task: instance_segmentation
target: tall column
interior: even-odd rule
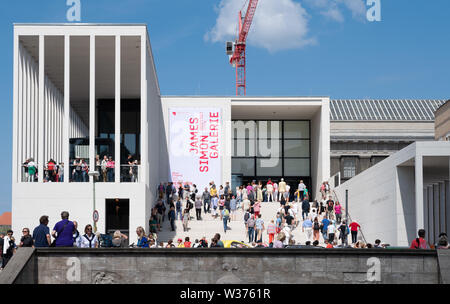
[[[19,181],[18,177],[21,178],[21,163],[25,160],[18,159],[19,152],[18,141],[18,102],[19,104],[18,96],[19,66],[19,39],[17,34],[15,34],[14,39],[13,70],[13,104],[13,140],[12,173],[12,180],[13,184]]]
[[[95,36],[91,34],[90,39],[90,87],[89,110],[89,154],[89,163],[90,171],[96,170],[95,165],[95,105],[96,102],[95,97],[96,97],[95,88]],[[93,178],[91,177],[89,182],[93,182]]]
[[[141,138],[140,142],[141,148],[141,166],[139,174],[140,178],[140,182],[144,183],[148,183],[148,178],[149,174],[147,164],[148,166],[148,134],[147,111],[147,83],[146,74],[147,66],[146,57],[147,53],[146,48],[147,47],[146,40],[147,36],[144,33],[141,37],[141,129],[140,133]]]
[[[44,119],[44,90],[45,86],[44,82],[45,78],[44,68],[46,63],[44,62],[45,58],[44,53],[45,47],[44,42],[45,44],[44,36],[40,34],[39,39],[39,135],[38,158],[38,182],[41,183],[43,182],[44,164]]]
[[[120,182],[120,174],[121,170],[120,163],[121,158],[120,151],[120,146],[121,120],[121,36],[116,34],[115,39],[115,137],[115,162],[116,166],[115,173],[115,182],[118,183]]]
[[[423,192],[423,157],[420,155],[416,155],[415,160],[415,189],[416,193],[415,197],[416,229],[416,234],[419,229],[424,229],[424,208],[423,197],[424,199]]]
[[[64,98],[63,114],[64,118],[63,129],[63,152],[64,174],[64,182],[67,183],[69,182],[70,173],[69,150],[69,140],[70,136],[69,132],[70,120],[70,36],[65,34],[64,39],[64,94],[63,98]]]

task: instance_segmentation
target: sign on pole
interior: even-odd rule
[[[96,209],[93,213],[93,219],[94,223],[97,223],[99,219],[99,214],[97,210]]]

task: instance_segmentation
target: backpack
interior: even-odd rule
[[[247,211],[244,216],[244,220],[245,222],[249,219],[250,215],[249,211],[248,213]]]
[[[105,248],[113,247],[112,246],[112,237],[108,234],[101,234],[100,237],[100,247]]]
[[[314,230],[320,230],[320,226],[318,222],[314,222]]]
[[[228,217],[229,216],[229,212],[228,209],[225,209],[224,212],[224,217]]]

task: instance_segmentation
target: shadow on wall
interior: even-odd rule
[[[397,166],[397,177],[398,181],[400,198],[402,203],[403,212],[397,211],[397,214],[403,214],[403,218],[407,235],[406,245],[410,243],[416,236],[416,225],[415,198],[415,171],[414,167],[404,166]],[[397,240],[397,244],[398,243],[404,240]],[[398,227],[399,230],[404,228]]]

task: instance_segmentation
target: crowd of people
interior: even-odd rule
[[[99,155],[96,155],[95,162],[96,169],[99,173],[99,176],[95,178],[97,182],[115,182],[115,162],[112,156],[103,155],[105,156],[101,160]],[[89,182],[89,165],[85,158],[76,158],[71,161],[70,170],[70,182]],[[44,166],[43,182],[64,182],[64,162],[57,162],[51,158]],[[138,168],[139,162],[130,154],[129,154],[124,165],[122,165],[120,176],[122,182],[138,182]],[[38,182],[38,167],[33,158],[29,158],[22,164],[23,172],[22,182]]]
[[[152,208],[149,223],[149,235],[142,226],[136,227],[137,243],[129,245],[128,236],[117,229],[113,235],[94,233],[92,225],[88,224],[84,228],[83,233],[78,230],[78,222],[69,220],[69,214],[66,210],[61,213],[61,220],[57,222],[51,232],[48,226],[49,216],[40,216],[39,223],[31,235],[29,228],[23,228],[21,240],[17,245],[12,230],[8,230],[6,235],[0,234],[0,251],[2,259],[2,268],[6,265],[18,247],[71,247],[88,248],[111,247],[168,248],[198,248],[225,247],[220,234],[216,232],[209,243],[205,236],[193,242],[187,235],[184,240],[178,239],[176,245],[172,239],[165,242],[157,239],[166,216],[170,223],[170,229],[175,232],[175,220],[181,220],[184,231],[189,231],[189,222],[195,218],[190,212],[194,208],[196,221],[201,221],[204,216],[208,215],[215,219],[222,221],[225,235],[230,221],[236,219],[236,212],[243,212],[247,242],[239,242],[244,247],[296,248],[309,247],[334,248],[381,248],[385,246],[378,238],[373,244],[358,240],[358,231],[361,227],[356,221],[347,222],[343,214],[344,210],[338,201],[334,201],[325,181],[321,188],[321,200],[309,202],[309,193],[302,180],[295,191],[291,191],[289,186],[282,178],[278,184],[269,179],[265,185],[256,181],[237,187],[234,193],[228,182],[223,186],[216,187],[213,181],[200,194],[195,184],[186,183],[182,184],[167,183],[158,185],[158,199],[156,205]],[[425,240],[425,230],[421,229],[418,233],[418,237],[412,241],[410,249],[450,248],[446,233],[440,233],[437,244],[431,245]],[[268,203],[275,203],[279,205],[276,213],[267,225],[262,218],[261,205]],[[307,241],[303,244],[297,243],[292,232],[300,228]],[[351,235],[351,245],[347,241]]]

